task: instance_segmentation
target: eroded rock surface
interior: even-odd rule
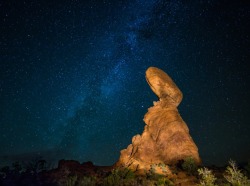
[[[148,109],[148,111],[144,117],[144,121],[146,125],[142,134],[134,136],[132,139],[132,143],[125,149],[121,151],[120,159],[118,161],[114,166],[124,166],[143,174],[153,169],[156,172],[162,174],[172,174],[168,166],[169,165],[174,165],[188,157],[192,157],[198,165],[202,162],[198,153],[198,149],[190,135],[188,127],[181,117],[177,109],[177,107],[181,101],[183,96],[182,93],[170,77],[166,73],[159,69],[151,66],[146,72],[146,79],[152,90],[158,97],[160,101],[154,102],[154,106]]]

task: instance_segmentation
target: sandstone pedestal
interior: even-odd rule
[[[132,143],[125,149],[121,151],[121,154],[119,159],[115,166],[121,167],[126,167],[138,172],[139,174],[143,174],[154,169],[155,172],[161,174],[172,174],[168,166],[177,164],[179,161],[189,157],[193,158],[197,164],[202,163],[198,153],[198,149],[190,135],[189,130],[186,124],[183,120],[178,112],[177,107],[181,101],[183,96],[182,93],[172,80],[166,73],[159,69],[151,66],[146,72],[146,80],[153,91],[158,97],[160,101],[154,102],[154,106],[148,109],[148,111],[144,117],[144,121],[146,125],[142,134],[134,136],[132,139]]]

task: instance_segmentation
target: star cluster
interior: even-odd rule
[[[8,1],[0,2],[0,79],[0,124],[1,160],[6,161],[41,156],[52,161],[63,159],[75,159],[81,161],[91,161],[100,165],[111,165],[118,159],[120,150],[127,147],[134,135],[142,132],[144,124],[142,119],[147,110],[157,98],[150,89],[145,80],[145,71],[150,66],[159,67],[171,76],[184,94],[184,99],[179,107],[180,113],[190,128],[190,132],[199,149],[200,155],[204,162],[210,164],[223,164],[231,158],[240,161],[246,161],[250,154],[248,145],[250,141],[249,133],[250,129],[248,116],[250,109],[250,77],[247,63],[249,62],[250,4],[246,1],[195,1],[189,2],[177,0],[137,0],[133,1],[93,0],[82,1],[74,0],[65,2],[53,1],[24,1]]]

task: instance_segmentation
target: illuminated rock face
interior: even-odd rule
[[[189,130],[186,124],[182,119],[178,112],[177,107],[183,98],[182,93],[172,80],[166,73],[159,69],[151,66],[146,72],[146,79],[152,90],[158,97],[160,101],[154,102],[154,106],[148,109],[148,111],[144,117],[144,121],[146,125],[142,134],[134,136],[132,139],[132,143],[125,149],[121,151],[120,159],[118,161],[114,166],[124,166],[137,171],[142,174],[150,170],[153,165],[157,173],[166,174],[172,174],[167,165],[175,165],[178,161],[183,160],[188,157],[193,157],[196,163],[200,165],[201,161],[198,153],[198,149],[191,137],[189,133]],[[163,168],[155,165],[164,165],[164,171]]]

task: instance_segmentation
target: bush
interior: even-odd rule
[[[97,182],[97,178],[93,176],[87,177],[86,176],[81,179],[79,181],[78,185],[81,186],[95,186]]]
[[[147,174],[147,178],[151,180],[156,180],[156,181],[160,179],[165,177],[165,176],[161,174],[155,173],[154,169],[150,169],[150,170]]]
[[[248,176],[250,176],[250,160],[249,158],[247,165],[244,167],[246,171]]]
[[[75,176],[69,176],[66,181],[66,186],[75,186],[77,181],[77,175],[73,175]]]
[[[249,186],[250,184],[250,180],[248,180],[246,176],[240,171],[242,170],[239,170],[235,162],[235,161],[230,160],[229,162],[229,166],[226,169],[224,176],[226,180],[234,186]]]
[[[183,170],[190,174],[194,174],[197,170],[197,166],[195,160],[194,161],[193,157],[187,157],[186,159],[185,157],[183,164],[182,162],[182,166],[181,164]]]
[[[174,186],[174,183],[170,180],[167,178],[166,177],[158,179],[157,183],[155,184],[158,186]]]
[[[21,166],[20,162],[14,162],[12,165],[13,168],[16,173],[21,173],[22,169],[22,164]]]
[[[26,173],[36,174],[42,171],[47,170],[47,164],[46,160],[43,160],[35,159],[33,160],[32,160],[28,162],[24,162],[23,167],[24,168]],[[17,164],[15,165],[14,163],[13,166],[17,166]]]
[[[129,184],[125,182],[129,182],[134,178],[135,178],[134,172],[129,169],[126,168],[122,169],[117,168],[119,169],[114,169],[112,170],[110,175],[104,179],[104,185],[111,186],[123,185],[127,185]]]
[[[198,186],[218,186],[215,183],[215,181],[216,179],[211,170],[209,170],[206,168],[200,168],[202,169],[198,169],[198,173],[201,177],[200,185],[199,183]]]

